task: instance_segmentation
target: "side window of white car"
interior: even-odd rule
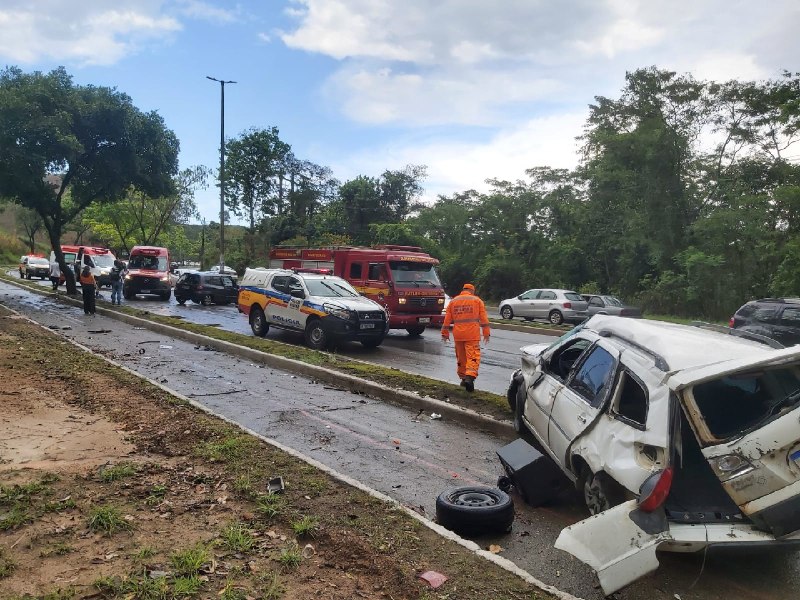
[[[612,380],[615,367],[615,360],[607,351],[599,347],[595,347],[580,365],[567,385],[595,408],[601,405]]]
[[[622,370],[611,411],[614,416],[633,425],[638,428],[644,429],[646,424],[649,405],[649,397],[645,386],[627,370]]]

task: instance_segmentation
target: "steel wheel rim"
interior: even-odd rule
[[[492,494],[484,492],[471,491],[454,494],[451,498],[453,504],[461,506],[493,506],[497,504],[497,498]]]

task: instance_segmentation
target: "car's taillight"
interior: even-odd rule
[[[729,320],[729,326],[730,328],[734,328],[735,326],[735,321],[734,317],[731,317]]]
[[[204,288],[204,286],[202,285],[198,285],[197,288],[197,290],[203,290]]]
[[[572,304],[569,302],[565,302],[564,301],[563,306],[566,309],[570,309],[572,308]]]
[[[665,502],[670,490],[673,477],[673,467],[668,468],[657,472],[648,477],[642,484],[639,491],[639,496],[638,505],[639,509],[645,512],[651,512],[657,509]]]

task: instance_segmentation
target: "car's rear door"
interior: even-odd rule
[[[541,290],[533,303],[533,315],[535,318],[544,319],[548,318],[550,307],[557,299],[557,296],[555,292],[551,290]]]
[[[778,322],[773,328],[774,335],[772,337],[781,343],[785,346],[790,346],[800,344],[800,307],[788,305],[782,311]]]
[[[552,407],[548,431],[548,445],[556,458],[565,468],[569,466],[568,451],[574,440],[579,436],[599,417],[605,401],[612,386],[619,359],[619,351],[600,340],[594,346],[583,353],[579,362],[572,369],[564,387],[556,397]]]

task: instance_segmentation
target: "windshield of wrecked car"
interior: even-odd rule
[[[408,261],[390,261],[389,264],[393,280],[398,285],[414,285],[418,287],[440,287],[441,284],[433,264],[429,263]]]
[[[360,295],[347,281],[340,279],[335,279],[327,278],[325,279],[306,279],[305,283],[310,294],[314,296],[329,297],[355,297]]]
[[[735,374],[693,386],[693,398],[711,434],[719,440],[742,434],[796,407],[800,399],[800,372],[797,368],[783,367],[756,372]]]

